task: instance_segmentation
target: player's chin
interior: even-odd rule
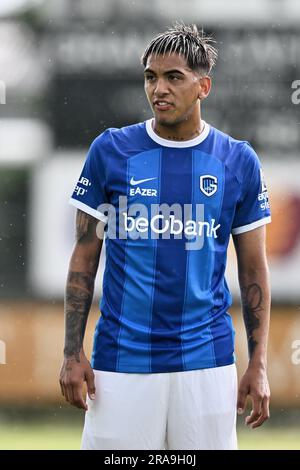
[[[158,124],[166,126],[172,126],[176,124],[178,119],[173,115],[167,114],[167,112],[163,113],[157,113],[156,111],[155,115],[155,119]]]

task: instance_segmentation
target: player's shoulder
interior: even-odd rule
[[[92,144],[100,148],[112,146],[117,147],[121,146],[124,150],[124,145],[127,145],[136,141],[140,139],[144,136],[145,132],[145,127],[144,123],[138,123],[130,125],[119,128],[114,128],[112,127],[107,129],[96,137]]]
[[[255,151],[249,142],[245,140],[241,140],[237,139],[226,133],[214,127],[211,127],[214,145],[220,155],[225,157],[228,163],[235,165],[239,163],[243,166],[247,164],[258,162],[258,157]]]
[[[243,148],[247,143],[249,145],[247,141],[237,139],[226,133],[212,126],[211,127],[212,134],[216,145],[221,148],[224,149],[230,150],[231,152],[235,151],[236,152],[243,152]]]

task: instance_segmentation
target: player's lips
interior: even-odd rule
[[[153,104],[155,108],[156,109],[160,111],[165,111],[171,109],[173,105],[169,102],[164,100],[160,100],[156,99],[158,100],[154,100]]]

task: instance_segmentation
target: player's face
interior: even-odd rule
[[[161,55],[155,56],[149,55],[144,72],[145,80],[145,91],[157,123],[162,125],[171,126],[176,125],[191,118],[193,114],[199,112],[199,98],[205,98],[208,94],[207,85],[209,78],[203,78],[196,72],[189,68],[184,57],[176,53]]]

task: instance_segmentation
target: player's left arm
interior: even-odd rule
[[[252,401],[252,410],[250,415],[246,417],[245,423],[252,428],[260,427],[269,417],[269,410],[270,392],[266,369],[267,369],[267,346],[270,316],[270,289],[268,265],[266,255],[265,238],[266,228],[263,226],[250,231],[233,236],[234,243],[237,256],[239,281],[241,293],[243,316],[247,335],[249,358],[248,368],[242,377],[239,386],[237,407],[239,415],[243,413],[245,409],[248,394]]]

